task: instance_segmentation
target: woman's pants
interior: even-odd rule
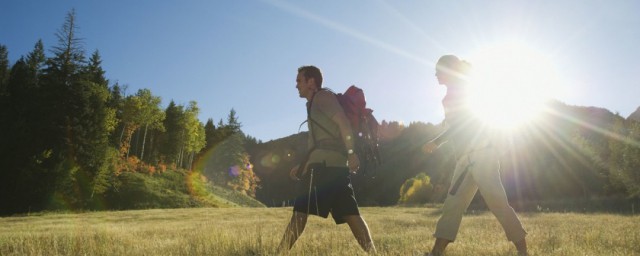
[[[508,203],[507,197],[500,178],[500,166],[498,158],[491,147],[469,152],[458,159],[451,184],[451,189],[444,203],[442,216],[437,223],[435,237],[455,241],[460,225],[463,213],[465,212],[477,191],[479,190],[488,207],[498,220],[503,228],[509,241],[517,242],[525,238],[527,234],[513,209]],[[459,185],[455,183],[460,179]]]

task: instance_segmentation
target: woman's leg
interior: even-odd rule
[[[526,253],[526,242],[525,240],[526,232],[512,207],[509,205],[507,197],[501,181],[500,172],[500,167],[499,162],[492,150],[484,150],[473,155],[473,159],[476,161],[476,165],[472,173],[473,177],[477,184],[478,188],[488,207],[496,217],[502,226],[509,241],[513,241],[519,252],[523,249]]]
[[[477,190],[477,186],[465,169],[474,167],[468,165],[472,164],[466,156],[464,156],[456,163],[456,167],[452,181],[452,187],[459,178],[463,179],[453,196],[450,192],[445,201],[442,211],[442,215],[437,223],[434,235],[437,238],[432,251],[434,255],[444,252],[444,250],[449,243],[455,241],[460,225],[463,213],[464,213],[472,200]],[[466,173],[466,175],[461,175]]]

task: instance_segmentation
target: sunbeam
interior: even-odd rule
[[[374,38],[348,27],[320,16],[298,7],[282,1],[274,0],[264,0],[264,2],[296,16],[303,18],[339,32],[351,37],[388,51],[418,62],[424,64],[433,66],[433,61],[429,61],[418,57],[416,55]]]

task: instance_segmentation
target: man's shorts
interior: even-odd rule
[[[354,193],[349,176],[349,170],[345,167],[327,167],[323,164],[309,164],[307,173],[302,179],[298,188],[298,196],[295,201],[293,210],[299,212],[320,216],[326,219],[330,211],[336,224],[341,224],[346,222],[345,216],[354,215],[360,215]]]

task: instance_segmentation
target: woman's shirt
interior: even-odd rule
[[[448,88],[447,93],[442,102],[445,112],[445,120],[446,130],[436,140],[440,142],[448,141],[448,143],[452,143],[457,154],[463,154],[475,148],[484,147],[488,145],[490,140],[488,136],[484,134],[482,124],[473,114],[469,105],[469,96],[467,90],[463,87],[457,88]]]

